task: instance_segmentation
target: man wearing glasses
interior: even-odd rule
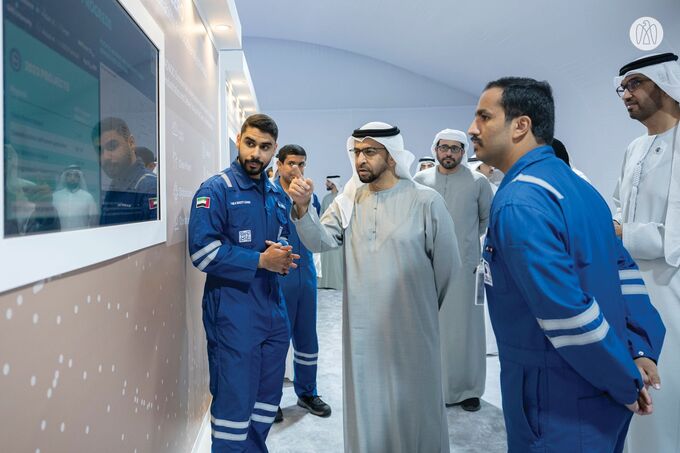
[[[343,303],[343,370],[345,450],[355,453],[375,453],[449,452],[448,430],[442,391],[438,309],[456,289],[453,283],[460,266],[454,226],[443,199],[433,190],[413,182],[409,172],[415,156],[405,149],[399,129],[383,122],[371,122],[354,131],[346,143],[354,173],[352,178],[320,219],[309,206],[313,191],[312,180],[299,178],[292,181],[288,192],[294,202],[291,217],[305,246],[316,253],[343,246],[345,253],[345,279]]]
[[[480,238],[486,230],[493,193],[488,181],[482,174],[472,171],[465,164],[468,144],[465,132],[451,129],[445,129],[436,134],[431,149],[438,163],[435,167],[417,173],[413,180],[434,189],[442,195],[454,223],[463,268],[456,274],[453,286],[455,290],[448,293],[453,299],[444,304],[439,314],[441,338],[442,367],[445,404],[460,404],[465,411],[476,411],[480,409],[480,398],[484,392],[486,371],[484,310],[482,305],[475,305],[475,274],[481,258]]]
[[[613,197],[617,208],[614,223],[617,235],[622,238],[625,247],[637,263],[652,303],[658,311],[667,328],[664,346],[660,358],[659,375],[653,361],[646,357],[639,357],[635,361],[645,377],[645,385],[657,388],[658,396],[654,396],[654,416],[633,418],[627,442],[631,453],[646,451],[680,451],[680,175],[680,133],[678,126],[680,118],[680,68],[677,55],[666,53],[640,58],[622,67],[614,82],[631,118],[640,122],[647,128],[647,134],[634,140],[626,150],[621,174]]]

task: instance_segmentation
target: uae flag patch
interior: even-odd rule
[[[210,208],[210,197],[197,197],[196,202],[196,208]]]
[[[157,197],[153,197],[148,199],[149,209],[152,210],[157,208],[157,202],[158,204]]]

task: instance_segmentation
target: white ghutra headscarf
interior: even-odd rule
[[[432,156],[437,160],[436,148],[438,145],[440,140],[451,140],[460,142],[464,150],[463,155],[463,159],[460,164],[467,165],[468,160],[467,151],[469,146],[466,133],[458,130],[450,129],[444,129],[436,134],[431,147]]]
[[[357,142],[363,142],[366,138],[370,138],[385,146],[390,155],[396,162],[396,167],[395,171],[398,178],[412,180],[410,168],[415,158],[414,154],[404,148],[403,138],[398,128],[383,122],[369,122],[353,132],[347,140],[346,147],[352,170],[352,178],[346,183],[343,192],[335,200],[340,206],[341,213],[342,227],[346,229],[349,225],[354,207],[355,196],[358,189],[365,184],[360,181],[355,165],[354,156],[351,152]]]
[[[619,87],[624,79],[633,74],[641,74],[653,81],[659,88],[676,101],[680,103],[680,64],[678,64],[678,56],[671,53],[664,53],[645,56],[623,66],[619,72],[619,76],[614,78],[615,87]],[[680,156],[680,126],[676,125],[672,143],[671,179],[668,194],[668,201],[664,232],[664,256],[668,265],[680,268]]]

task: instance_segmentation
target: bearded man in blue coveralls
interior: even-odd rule
[[[189,250],[193,264],[207,274],[203,298],[203,319],[207,338],[210,376],[212,437],[212,452],[268,452],[265,442],[281,398],[286,355],[290,338],[288,318],[277,274],[286,274],[297,265],[292,261],[299,258],[287,244],[288,224],[283,195],[266,177],[264,171],[275,153],[278,130],[276,123],[267,115],[257,114],[247,118],[237,138],[238,156],[231,166],[203,183],[193,199],[189,227]]]
[[[622,451],[625,437],[633,412],[642,415],[653,412],[652,401],[645,386],[650,384],[648,377],[634,361],[634,357],[658,358],[665,331],[658,314],[643,291],[628,291],[640,285],[641,277],[634,263],[615,236],[607,204],[595,189],[556,157],[551,146],[554,127],[554,105],[551,88],[547,83],[524,78],[503,78],[488,84],[481,96],[469,131],[477,156],[485,163],[502,170],[506,174],[493,201],[483,255],[484,276],[491,319],[498,342],[501,371],[501,386],[509,452],[609,453]]]
[[[291,271],[289,275],[280,279],[288,313],[292,336],[294,359],[294,388],[298,398],[297,404],[316,416],[327,417],[331,415],[331,407],[318,397],[316,385],[318,354],[319,350],[316,326],[317,302],[317,290],[316,271],[313,260],[313,253],[303,245],[294,226],[291,222],[288,242],[293,248],[293,252],[301,256],[297,269]],[[303,177],[307,155],[305,149],[298,145],[290,144],[282,147],[278,152],[276,185],[286,194],[293,179]],[[320,216],[320,204],[315,193],[312,204]],[[288,215],[292,206],[292,200],[286,195],[286,206]],[[283,415],[279,407],[276,422],[283,420]]]

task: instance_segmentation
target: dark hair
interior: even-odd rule
[[[553,139],[555,115],[554,110],[554,102],[550,85],[545,81],[538,81],[530,78],[514,77],[505,77],[488,83],[484,90],[499,88],[503,90],[501,102],[506,118],[506,122],[523,115],[528,116],[532,122],[532,132],[538,143],[551,143]]]
[[[561,141],[556,138],[554,138],[551,145],[554,151],[556,156],[563,161],[569,166],[570,162],[569,155],[565,146]]]
[[[278,138],[278,129],[277,125],[273,119],[267,115],[263,114],[253,114],[246,118],[241,128],[241,134],[243,134],[249,126],[250,127],[255,128],[261,131],[270,134],[276,141]]]
[[[115,131],[127,140],[131,135],[130,129],[124,120],[116,117],[107,117],[98,122],[92,130],[91,135],[91,139],[93,142],[97,139],[104,133],[110,131]]]
[[[289,144],[282,147],[279,151],[277,155],[279,161],[284,163],[286,159],[289,155],[302,156],[306,158],[307,154],[303,147],[299,145],[293,144]]]
[[[149,148],[140,146],[135,148],[135,152],[137,156],[143,161],[144,165],[148,165],[156,161],[154,154]]]

